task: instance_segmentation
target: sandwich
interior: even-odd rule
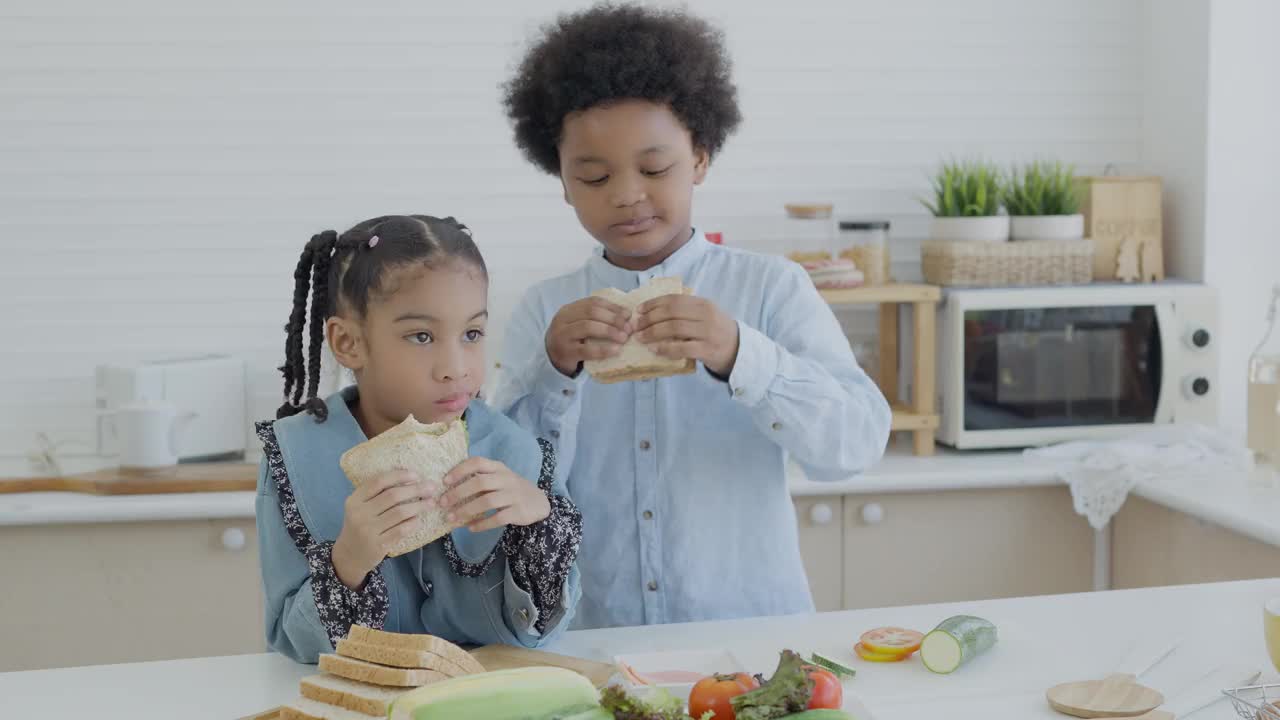
[[[340,467],[356,487],[388,472],[399,470],[413,471],[433,488],[437,495],[444,491],[443,479],[447,473],[468,457],[468,438],[465,425],[460,419],[449,423],[422,424],[411,415],[399,425],[346,451],[340,458]],[[436,506],[418,516],[418,530],[390,549],[387,556],[396,557],[420,548],[452,531],[459,524],[447,522],[448,509]]]
[[[660,356],[633,335],[623,345],[619,353],[612,358],[586,361],[583,368],[598,382],[607,384],[651,379],[693,373],[697,367],[693,359],[671,359]],[[691,290],[685,287],[680,279],[675,277],[656,278],[647,284],[626,293],[614,288],[607,288],[597,291],[592,295],[633,311],[647,301],[667,295],[678,294],[691,294]]]

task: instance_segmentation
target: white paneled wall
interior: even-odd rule
[[[70,468],[93,464],[93,365],[214,350],[242,355],[251,363],[253,412],[264,417],[278,404],[277,375],[296,255],[311,233],[387,212],[452,214],[471,225],[491,268],[494,350],[513,304],[528,284],[576,266],[593,245],[562,201],[558,181],[538,174],[517,155],[499,105],[500,86],[538,23],[581,2],[499,0],[462,3],[226,0],[222,2],[8,0],[0,12],[0,475],[23,473],[37,431],[63,443]],[[999,162],[1054,155],[1091,171],[1137,163],[1141,145],[1141,8],[1137,0],[805,0],[757,5],[720,0],[690,4],[725,27],[733,54],[745,120],[696,197],[697,221],[737,246],[777,248],[784,201],[833,201],[841,214],[887,217],[907,257],[926,224],[916,199],[927,187],[927,171],[942,156],[980,153]],[[912,273],[909,256],[898,272]]]

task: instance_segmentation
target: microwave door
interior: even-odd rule
[[[1159,342],[1162,349],[1160,366],[1154,370],[1159,374],[1160,386],[1157,398],[1155,413],[1155,423],[1161,424],[1174,422],[1174,407],[1179,389],[1174,380],[1182,376],[1182,369],[1177,366],[1177,353],[1173,351],[1177,348],[1179,329],[1176,325],[1173,303],[1166,302],[1157,304],[1154,308],[1159,331]]]
[[[964,432],[1016,432],[1035,429],[1042,433],[1062,430],[1064,436],[1087,434],[1089,427],[1129,425],[1144,426],[1159,421],[1158,404],[1169,399],[1161,365],[1161,350],[1172,330],[1167,319],[1160,323],[1160,311],[1151,305],[1120,305],[971,311],[966,313],[963,384]]]

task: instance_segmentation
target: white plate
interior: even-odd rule
[[[630,690],[655,688],[664,690],[686,701],[694,684],[703,677],[716,673],[728,674],[747,671],[745,667],[735,656],[724,650],[676,651],[618,655],[614,657],[614,662]]]

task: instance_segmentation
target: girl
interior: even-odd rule
[[[488,282],[485,264],[466,227],[453,220],[416,215],[380,217],[360,223],[344,233],[322,232],[308,241],[296,269],[293,309],[286,327],[285,402],[274,421],[256,426],[265,449],[256,498],[268,646],[300,662],[314,663],[357,623],[391,631],[433,634],[457,643],[543,645],[565,628],[579,597],[576,562],[582,519],[561,485],[556,485],[551,447],[475,398],[484,380]],[[412,472],[390,473],[355,489],[338,466],[344,451],[402,422],[410,413],[423,422],[448,422],[461,417],[467,422],[470,457],[445,476],[447,491],[436,499]],[[387,559],[387,548],[414,529],[416,517],[435,502],[450,510],[452,519],[475,518],[469,525],[409,554]],[[326,338],[337,362],[354,372],[355,384],[325,399],[317,398],[322,344]],[[310,296],[309,347],[302,351]]]

